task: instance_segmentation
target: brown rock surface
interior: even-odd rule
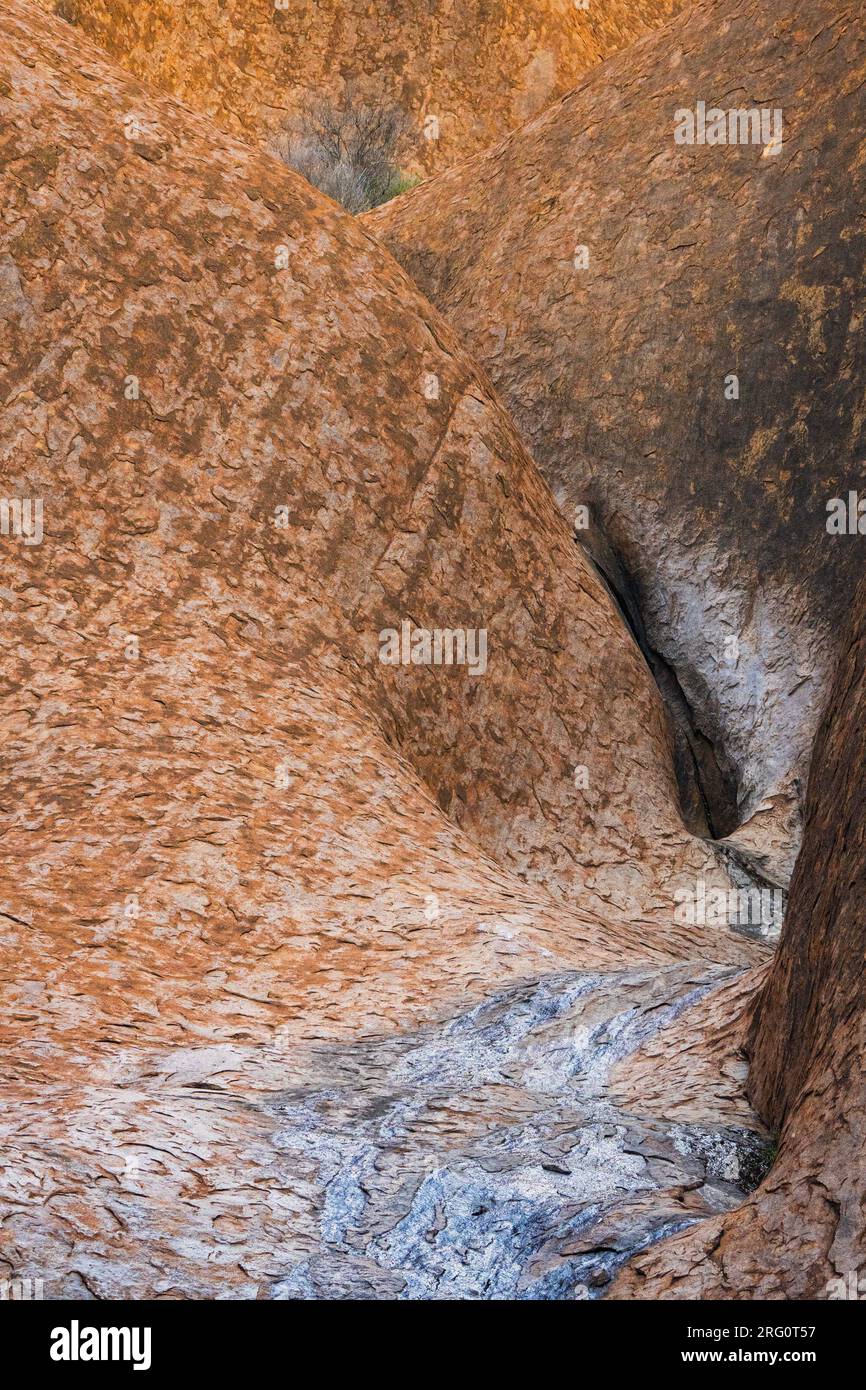
[[[864,287],[866,164],[861,135],[866,114],[866,30],[862,6],[831,0],[793,7],[788,0],[705,0],[587,75],[573,93],[492,150],[366,217],[492,375],[568,520],[587,505],[592,523],[581,536],[646,631],[646,641],[690,710],[716,835],[748,822],[726,843],[774,883],[787,882],[798,838],[799,792],[837,646],[839,622],[863,570],[863,537],[827,534],[827,501],[863,487]],[[709,107],[782,110],[782,149],[755,144],[675,144],[676,111]],[[725,399],[727,375],[739,377],[739,399]]]
[[[687,833],[678,814],[669,725],[650,673],[603,586],[576,547],[504,411],[445,325],[374,239],[295,176],[113,69],[74,30],[15,0],[0,13],[0,337],[3,657],[0,719],[5,749],[0,848],[4,1061],[2,1256],[6,1270],[45,1274],[48,1296],[378,1295],[566,1297],[598,1259],[586,1212],[619,1228],[606,1277],[638,1246],[740,1200],[739,1160],[761,1154],[756,1121],[741,1104],[670,1126],[664,1101],[637,1117],[606,1097],[607,1072],[698,1002],[712,1013],[764,949],[730,933],[676,923],[671,888],[699,877],[726,885],[712,849]],[[378,633],[402,622],[487,630],[487,669],[380,663]],[[506,1202],[516,1243],[503,1252],[500,1222],[477,1214]],[[40,503],[39,534],[14,520]]]
[[[712,1221],[639,1257],[613,1288],[611,1296],[650,1298],[863,1298],[866,1275],[866,1092],[863,1075],[866,1029],[863,971],[866,942],[863,901],[866,894],[866,803],[862,791],[866,758],[866,584],[856,598],[854,632],[846,643],[817,739],[810,774],[804,842],[793,879],[789,908],[779,951],[758,1001],[747,1047],[751,1055],[749,1090],[757,1107],[780,1134],[778,1155],[770,1174],[745,1205],[728,1218]]]
[[[285,0],[279,9],[272,0],[152,0],[42,0],[43,5],[78,27],[138,77],[179,97],[232,133],[257,138],[303,110],[311,97],[340,97],[348,80],[397,102],[411,117],[415,133],[406,150],[406,167],[420,172],[441,169],[487,146],[570,89],[584,71],[674,13],[684,0],[594,0],[582,10],[572,0],[472,1],[424,6],[413,0],[392,0],[387,6],[336,0]],[[438,119],[438,139],[425,138],[427,117]]]
[[[17,286],[6,317],[6,487],[23,498],[45,498],[45,541],[11,547],[22,578],[47,570],[103,629],[99,655],[132,691],[149,669],[124,658],[124,637],[172,626],[172,642],[188,640],[180,615],[214,604],[224,640],[272,642],[271,661],[327,668],[330,682],[357,690],[376,725],[446,813],[515,874],[626,920],[661,919],[679,955],[693,948],[692,933],[671,925],[672,881],[714,869],[714,852],[685,832],[678,814],[664,711],[649,673],[602,585],[579,553],[503,412],[443,324],[378,245],[272,160],[234,144],[207,150],[211,127],[185,119],[172,102],[150,102],[144,138],[125,139],[124,115],[146,95],[88,53],[80,76],[19,64],[7,83],[7,226],[3,249],[8,284]],[[381,664],[378,633],[406,621],[488,631],[487,672]],[[80,51],[75,37],[53,25],[48,32],[65,55]],[[588,787],[575,787],[574,765],[586,766]],[[36,642],[19,655],[48,659]]]
[[[669,1023],[610,1071],[609,1095],[619,1105],[636,1115],[664,1114],[671,1119],[708,1124],[717,1123],[722,1115],[731,1123],[755,1124],[754,1114],[745,1097],[747,1062],[744,1054],[747,1038],[747,1019],[756,992],[766,973],[766,966],[738,973],[687,1012],[681,1019]]]

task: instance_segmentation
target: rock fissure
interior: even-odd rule
[[[699,727],[673,666],[650,642],[641,613],[636,585],[628,577],[621,560],[605,540],[603,552],[614,560],[608,568],[588,550],[584,550],[618,607],[645,659],[670,717],[675,767],[684,823],[692,833],[707,839],[719,839],[730,834],[739,824],[736,775],[724,757]]]
[[[249,84],[293,27],[246,4],[128,7],[125,0],[62,0],[76,28],[21,0],[0,9],[0,552],[0,702],[5,820],[0,838],[0,1031],[4,1060],[0,1179],[0,1265],[16,1277],[44,1271],[49,1299],[851,1297],[864,1261],[863,933],[866,592],[858,592],[852,641],[834,623],[862,561],[859,538],[823,529],[825,495],[845,492],[862,433],[862,132],[866,30],[819,0],[789,21],[784,0],[696,0],[679,22],[607,64],[507,141],[360,223],[266,154],[128,77],[86,42],[85,26],[152,80],[260,131]],[[709,79],[730,93],[754,61],[785,106],[785,149],[681,147],[668,118]],[[786,886],[799,831],[800,787],[815,723],[804,846],[777,955],[731,913]],[[229,45],[250,25],[249,74],[172,49],[205,18]],[[484,671],[429,640],[445,628],[484,637]],[[537,34],[528,60],[537,92],[559,80]],[[381,235],[445,312],[442,317],[381,245]],[[630,18],[659,10],[656,0],[620,0]],[[412,96],[421,111],[449,81]],[[490,25],[527,19],[506,5]]]

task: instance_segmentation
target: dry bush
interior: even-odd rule
[[[284,163],[301,174],[311,183],[353,213],[360,213],[385,202],[417,181],[402,174],[398,165],[398,152],[408,133],[408,120],[399,107],[381,102],[363,102],[351,87],[347,87],[344,99],[340,104],[327,99],[319,99],[297,120],[288,124],[272,142],[271,148]]]

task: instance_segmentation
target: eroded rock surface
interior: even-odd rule
[[[648,646],[670,667],[722,779],[735,787],[735,816],[715,793],[715,830],[734,851],[771,883],[787,883],[799,835],[800,791],[844,616],[864,566],[863,537],[827,534],[827,503],[863,486],[864,299],[863,158],[866,27],[861,6],[829,0],[803,7],[784,0],[706,0],[586,76],[574,92],[493,150],[368,216],[368,220],[488,368],[570,522],[587,506],[590,526],[577,532],[646,629]],[[699,104],[729,112],[767,111],[769,143],[676,144],[677,113]]]
[[[582,1279],[600,1243],[593,1223],[634,1202],[641,1216],[617,1217],[621,1254],[732,1204],[760,1125],[732,1084],[735,1063],[706,1060],[726,1076],[720,1111],[668,1120],[671,1101],[608,1100],[599,1077],[642,1047],[661,1019],[719,1007],[766,950],[728,931],[675,920],[673,886],[695,880],[730,884],[714,850],[687,832],[679,814],[669,722],[649,669],[602,582],[578,549],[506,414],[449,329],[370,234],[290,173],[109,66],[73,29],[15,0],[0,13],[2,482],[4,506],[0,720],[5,747],[0,875],[4,1048],[3,1261],[11,1272],[46,1274],[46,1296],[230,1296],[346,1288],[467,1293],[448,1247],[477,1234],[495,1264],[504,1238],[482,1212],[460,1207],[459,1175],[519,1217],[514,1259],[497,1285],[557,1297]],[[487,632],[486,666],[381,663],[380,633],[403,624]],[[420,1241],[425,1212],[443,1204],[442,1275]],[[447,1106],[462,1110],[452,1141],[430,1150],[422,1136]],[[363,1177],[373,1165],[383,1185],[365,1207]],[[471,1278],[486,1293],[484,1256]],[[490,1110],[472,1118],[480,1090]]]
[[[779,951],[757,1000],[747,1045],[751,1058],[749,1090],[756,1105],[779,1136],[778,1155],[767,1179],[739,1210],[637,1259],[614,1287],[613,1296],[651,1298],[862,1298],[866,1289],[866,1100],[862,1061],[866,1044],[863,973],[866,932],[863,903],[866,890],[866,806],[862,793],[866,746],[866,588],[856,595],[854,630],[847,641],[818,734],[810,774],[804,844],[793,878],[790,903]]]
[[[138,77],[175,95],[232,133],[259,139],[302,111],[312,98],[342,99],[347,81],[377,100],[396,102],[412,120],[404,154],[407,169],[430,173],[486,147],[568,91],[588,68],[665,20],[684,0],[607,0],[580,8],[571,0],[510,0],[494,4],[481,0],[425,5],[415,0],[389,0],[388,5],[326,0],[171,0],[42,0],[43,5],[78,27]]]
[[[607,1095],[608,1070],[673,1021],[722,999],[735,981],[729,969],[674,966],[655,972],[556,974],[508,988],[454,1017],[413,1031],[343,1043],[312,1041],[276,1030],[254,1048],[235,1037],[212,1047],[193,1037],[186,1046],[148,1047],[108,1039],[89,1057],[86,1085],[50,1084],[14,1115],[18,1126],[4,1178],[4,1259],[18,1274],[52,1270],[49,1295],[80,1297],[437,1298],[596,1298],[634,1251],[734,1207],[767,1167],[768,1142],[742,1097],[729,1114],[671,1119],[648,1103],[642,1116]]]
[[[667,724],[651,676],[606,592],[578,553],[503,412],[444,326],[373,240],[268,159],[234,145],[209,149],[210,127],[185,123],[172,102],[151,104],[145,141],[124,138],[123,113],[144,93],[91,58],[81,75],[59,72],[41,51],[30,66],[18,56],[8,82],[6,252],[22,297],[7,318],[6,488],[44,503],[44,541],[32,546],[8,537],[10,598],[5,619],[32,638],[14,649],[19,661],[62,671],[85,715],[87,679],[114,680],[133,699],[171,700],[187,681],[191,700],[203,700],[210,679],[252,681],[260,651],[263,683],[292,664],[332,684],[324,700],[354,699],[447,815],[517,874],[568,897],[612,905],[614,919],[670,918],[676,876],[713,870],[714,853],[684,831],[677,811]],[[380,633],[403,624],[486,633],[485,667],[382,664]],[[307,791],[300,737],[276,733],[264,774],[272,784],[281,746],[302,762],[286,774]],[[80,662],[65,661],[66,626],[91,632]],[[55,23],[45,30],[71,59],[76,39]],[[36,691],[14,710],[22,731],[40,704]],[[316,743],[328,739],[327,721],[317,719]],[[15,9],[8,22],[15,39],[22,30]]]
[[[316,1056],[318,1079],[271,1101],[278,1127],[274,1143],[293,1169],[312,1154],[320,1196],[320,1248],[267,1291],[270,1298],[340,1296],[350,1280],[353,1296],[427,1298],[596,1298],[632,1251],[737,1203],[767,1167],[768,1144],[742,1103],[737,1122],[704,1124],[635,1117],[611,1102],[607,1093],[609,1067],[702,998],[716,999],[723,972],[717,967],[702,977],[676,967],[653,975],[555,975],[496,996],[443,1026]]]

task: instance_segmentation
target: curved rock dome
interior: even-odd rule
[[[0,241],[2,584],[3,835],[0,845],[0,903],[6,1056],[3,1257],[10,1268],[52,1270],[52,1296],[311,1296],[359,1287],[425,1293],[411,1259],[385,1235],[408,1206],[413,1245],[435,1264],[422,1279],[485,1291],[485,1270],[439,1260],[425,1236],[429,1200],[443,1209],[443,1250],[465,1230],[464,1192],[500,1182],[521,1211],[521,1252],[496,1277],[548,1290],[575,1284],[589,1256],[563,1250],[553,1274],[533,1265],[550,1232],[568,1246],[567,1211],[623,1209],[624,1250],[645,1242],[684,1208],[706,1216],[722,1200],[705,1159],[680,1152],[663,1117],[635,1126],[593,1091],[603,1068],[699,1000],[710,1012],[766,953],[740,936],[675,919],[674,888],[697,880],[728,884],[710,848],[686,832],[678,810],[669,725],[650,672],[607,591],[578,549],[500,403],[446,325],[367,230],[282,167],[114,69],[72,28],[17,0],[0,13],[3,226]],[[475,1154],[479,1142],[500,1153],[503,1133],[514,1155],[499,1179]],[[724,1113],[745,1145],[757,1124],[740,1096]],[[439,1148],[426,1142],[445,1114],[462,1116]],[[575,1109],[573,1074],[585,1075],[585,1097]]]
[[[864,569],[863,537],[849,526],[849,495],[864,488],[864,194],[863,129],[866,47],[862,16],[829,0],[805,8],[780,0],[711,0],[684,11],[661,30],[589,73],[571,94],[492,150],[368,215],[368,222],[447,316],[498,387],[564,512],[620,596],[691,723],[705,764],[710,820],[717,837],[740,827],[732,845],[772,882],[787,882],[799,836],[797,824],[812,740],[853,590]],[[832,531],[843,502],[845,525]]]

